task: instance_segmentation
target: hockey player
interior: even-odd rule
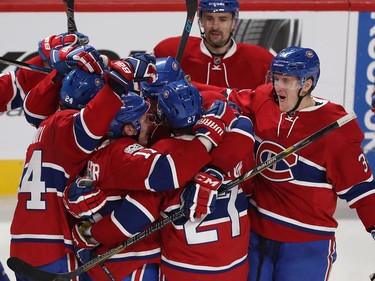
[[[227,128],[227,132],[221,144],[211,152],[212,162],[201,170],[185,188],[181,196],[185,217],[190,220],[180,220],[161,229],[162,247],[162,260],[161,269],[166,279],[170,281],[205,280],[246,280],[248,275],[247,252],[244,248],[249,238],[249,221],[246,209],[248,205],[246,195],[249,191],[250,181],[235,187],[224,194],[217,194],[221,183],[232,180],[247,171],[253,168],[254,162],[253,154],[254,144],[253,131],[251,121],[243,116],[238,116],[237,120],[233,121]],[[178,194],[163,203],[162,210],[163,216],[170,215],[179,209],[180,196]],[[219,108],[226,104],[221,101],[216,101],[211,108],[204,113],[207,118],[213,112],[220,112]],[[161,101],[161,112],[166,115],[168,119],[173,120],[173,116],[169,114],[168,110],[171,105],[164,106]],[[206,178],[210,179],[212,184],[219,181],[218,185],[207,184]],[[217,253],[214,258],[211,253]],[[203,122],[199,121],[196,126]]]
[[[163,151],[167,152],[176,147],[171,141],[177,144],[177,148],[191,138],[191,128],[196,131],[196,135],[207,136],[214,135],[214,132],[208,133],[209,128],[205,125],[219,116],[224,117],[227,132],[219,146],[212,150],[212,166],[202,169],[188,186],[183,196],[185,212],[189,218],[196,222],[189,222],[185,219],[173,225],[164,227],[162,231],[162,269],[168,280],[246,280],[248,272],[247,253],[247,248],[249,237],[249,220],[247,214],[248,203],[244,193],[240,187],[236,187],[216,200],[217,191],[223,180],[223,172],[216,165],[223,169],[226,175],[226,179],[232,179],[247,170],[252,168],[253,162],[253,142],[251,121],[243,116],[235,119],[229,118],[231,109],[225,102],[217,102],[214,107],[203,116],[203,121],[197,123],[194,111],[201,111],[202,100],[197,99],[201,94],[189,83],[183,80],[170,83],[163,90],[163,94],[159,96],[159,112],[161,120],[167,121],[176,139],[163,139],[155,144],[159,152]],[[159,211],[163,212],[164,216],[179,210],[181,190],[161,192],[129,192],[120,208],[115,210],[110,216],[100,220],[85,232],[88,240],[94,238],[96,242],[113,247],[136,233],[159,217]],[[218,252],[224,249],[231,249],[230,253],[212,258],[208,255],[216,248]],[[111,267],[113,263],[108,261],[107,266]],[[152,181],[155,176],[150,177],[147,181]],[[160,182],[160,187],[165,186]]]
[[[264,83],[267,72],[274,56],[262,47],[248,44],[235,42],[233,38],[233,32],[238,21],[239,9],[239,5],[238,0],[201,0],[199,4],[198,15],[198,23],[201,30],[201,38],[190,36],[188,39],[185,51],[181,62],[181,66],[185,73],[190,75],[192,81],[222,87],[244,89],[249,88],[253,89],[258,86]],[[181,37],[172,37],[164,40],[157,44],[154,48],[154,54],[157,58],[162,57],[171,56],[175,57]]]
[[[107,213],[113,204],[113,198],[123,197],[131,190],[159,192],[169,190],[174,190],[186,184],[194,175],[198,171],[211,160],[209,153],[213,145],[217,146],[221,141],[224,135],[224,118],[236,118],[230,110],[219,119],[211,118],[211,122],[202,124],[196,132],[204,132],[196,138],[191,137],[187,140],[174,138],[162,140],[148,148],[143,146],[148,143],[145,139],[150,124],[147,120],[147,109],[145,103],[139,96],[130,94],[122,97],[125,105],[116,116],[112,122],[109,131],[110,143],[100,148],[98,152],[89,160],[87,171],[87,175],[91,177],[97,189],[89,189],[88,193],[83,194],[83,189],[74,184],[68,187],[64,193],[67,209],[74,215],[84,219],[92,216],[91,220],[96,221]],[[107,265],[116,279],[122,280],[128,276],[134,270],[143,272],[149,278],[141,280],[149,280],[153,275],[157,281],[158,267],[149,263],[160,263],[160,242],[156,234],[146,240],[145,243],[140,243],[134,247],[111,258]],[[134,232],[130,230],[125,237],[123,231],[118,232],[117,225],[125,215],[121,208],[121,211],[115,210],[112,214],[99,221],[100,225],[107,223],[109,227],[100,228],[98,239],[104,246],[96,250],[100,252],[115,246]],[[178,84],[183,103],[178,109],[178,114],[188,120],[198,120],[202,113],[202,99],[198,91],[188,82],[184,80]],[[73,231],[76,241],[83,241],[76,245],[78,249],[86,246],[83,238],[76,227]],[[101,195],[97,194],[98,190],[112,200],[103,209],[97,212],[101,205]],[[94,279],[100,278],[103,273],[98,266],[89,272]],[[88,261],[84,255],[88,252],[81,249],[76,251],[83,260]],[[148,226],[149,220],[136,220],[144,227]],[[123,260],[123,256],[128,256],[127,260]],[[159,154],[159,150],[167,152]],[[223,128],[217,133],[218,127]]]
[[[328,280],[333,263],[336,259],[335,243],[335,231],[338,224],[333,215],[336,208],[337,198],[346,200],[350,207],[356,210],[359,217],[368,232],[374,232],[375,220],[374,208],[375,204],[375,185],[372,172],[360,146],[364,136],[355,120],[345,125],[335,130],[258,175],[254,181],[253,194],[250,201],[251,235],[249,254],[250,269],[249,280],[254,281],[288,280],[288,281],[303,280],[311,281]],[[342,106],[312,95],[320,75],[320,61],[315,51],[309,48],[287,47],[276,56],[271,65],[271,83],[259,87],[254,91],[234,92],[228,97],[238,104],[254,121],[254,130],[257,142],[256,147],[256,159],[258,164],[265,161],[271,156],[294,144],[347,114]]]
[[[82,169],[108,129],[109,124],[123,104],[120,97],[132,83],[133,79],[152,79],[155,75],[154,61],[145,56],[144,59],[129,58],[113,61],[109,66],[110,75],[104,74],[105,82],[99,74],[85,74],[96,76],[90,80],[95,82],[95,87],[85,84],[90,78],[84,79],[81,83],[69,84],[71,92],[61,92],[61,110],[47,117],[44,121],[35,123],[38,129],[35,134],[34,138],[27,150],[24,168],[18,191],[18,200],[11,226],[11,256],[16,256],[42,269],[53,272],[64,272],[72,270],[78,265],[74,256],[73,245],[69,223],[62,200],[62,193],[70,177],[74,177]],[[34,95],[48,99],[54,99],[60,91],[62,83],[60,75],[55,68],[28,95],[31,101]],[[87,56],[87,63],[103,67],[99,56]],[[68,53],[58,55],[61,63],[69,67]],[[28,107],[28,113],[39,112],[40,108]],[[28,280],[21,276],[17,276],[17,280]],[[67,77],[63,83],[70,83]],[[71,66],[77,66],[77,60]],[[31,116],[31,120],[35,120],[35,116]],[[81,71],[77,68],[73,72]],[[75,48],[69,48],[74,52]]]

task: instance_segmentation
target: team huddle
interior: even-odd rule
[[[335,231],[338,225],[334,215],[338,198],[345,200],[357,213],[366,230],[375,237],[375,184],[372,172],[361,148],[363,133],[355,120],[333,131],[254,176],[230,188],[225,188],[234,180],[296,143],[347,114],[342,106],[311,94],[317,86],[320,75],[320,62],[317,53],[309,48],[289,46],[275,55],[258,46],[235,42],[232,35],[238,21],[239,4],[237,0],[200,0],[197,14],[202,37],[189,37],[181,63],[175,59],[179,37],[165,39],[155,46],[153,54],[141,53],[115,60],[102,55],[90,43],[88,36],[78,32],[53,35],[39,41],[37,56],[27,62],[52,69],[48,75],[20,68],[0,76],[0,112],[22,107],[27,121],[37,129],[28,148],[18,190],[18,200],[11,226],[11,255],[47,272],[64,273],[73,271],[151,227],[154,223],[182,212],[182,216],[75,277],[74,280],[173,281],[203,280],[240,281],[273,281],[328,280],[336,256]],[[33,279],[16,271],[17,281],[28,281]]]

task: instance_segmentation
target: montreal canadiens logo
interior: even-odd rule
[[[177,63],[175,62],[173,62],[172,65],[172,69],[176,71],[177,71],[178,67]]]
[[[314,57],[314,53],[310,50],[306,52],[306,56],[309,58],[310,58]]]
[[[277,163],[273,164],[273,165],[261,172],[262,176],[266,178],[271,181],[278,182],[283,182],[293,180],[294,178],[291,168],[292,167],[297,164],[298,158],[297,154],[292,154]],[[257,152],[257,157],[256,162],[257,164],[264,163],[276,155],[285,150],[285,147],[273,142],[265,141],[259,145]]]
[[[102,83],[101,79],[100,78],[96,78],[94,82],[96,86],[100,86]]]
[[[132,144],[126,147],[125,146],[124,152],[129,154],[133,154],[135,152],[144,148],[142,145],[135,143],[136,144]]]

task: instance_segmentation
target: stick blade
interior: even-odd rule
[[[61,274],[56,273],[52,273],[41,270],[22,260],[16,257],[12,257],[8,258],[7,263],[8,267],[16,273],[35,281],[45,281],[70,280],[65,278],[60,278],[64,276],[59,275]]]

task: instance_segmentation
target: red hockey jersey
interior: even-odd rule
[[[192,81],[223,87],[242,89],[252,89],[264,83],[273,57],[273,55],[265,49],[259,46],[242,43],[238,43],[234,42],[226,54],[222,56],[211,54],[204,44],[202,38],[196,37],[189,37],[181,63],[181,67],[186,74],[191,76]],[[177,52],[181,37],[172,37],[164,40],[157,44],[154,49],[154,54],[156,58],[171,56],[175,57]]]
[[[47,75],[41,73],[20,68],[15,71],[11,71],[0,75],[0,112],[4,112],[13,109],[21,107],[24,99],[28,92],[39,82]],[[43,62],[39,56],[37,56],[27,61],[27,63],[40,66],[43,66]]]
[[[252,229],[260,235],[273,240],[287,242],[301,242],[333,238],[337,225],[334,214],[338,197],[347,201],[351,208],[355,208],[366,229],[375,225],[375,185],[372,173],[360,145],[364,138],[356,119],[331,132],[262,172],[254,181],[254,186],[250,209]],[[274,99],[272,84],[260,86],[255,91],[245,90],[239,92],[233,91],[228,98],[241,106],[244,112],[253,119],[256,139],[256,157],[257,165],[261,163],[347,114],[342,106],[330,102],[326,100],[314,97],[316,105],[297,111],[294,116],[282,113]]]
[[[247,211],[249,204],[246,196],[251,184],[251,178],[247,181],[242,183],[240,187],[235,187],[223,195],[219,195],[216,201],[215,211],[211,214],[194,222],[183,220],[178,221],[165,227],[161,231],[162,247],[162,259],[161,268],[168,281],[205,280],[209,281],[218,280],[228,281],[235,280],[247,280],[248,270],[248,263],[247,258],[249,238],[250,223]],[[212,160],[210,164],[220,168],[226,172],[226,180],[230,181],[251,170],[254,166],[253,148],[254,144],[252,125],[247,118],[240,117],[237,124],[233,125],[226,134],[222,143],[211,152]],[[178,194],[164,200],[161,208],[163,216],[170,215],[180,208],[180,199]]]
[[[70,176],[77,174],[86,164],[90,155],[107,132],[110,123],[122,105],[121,101],[117,95],[113,93],[109,86],[105,86],[85,108],[80,111],[72,110],[61,111],[54,114],[41,123],[32,141],[27,150],[24,168],[18,191],[18,200],[11,226],[11,256],[16,256],[36,266],[47,264],[60,258],[72,249],[71,227],[68,221],[62,201],[62,193]]]

